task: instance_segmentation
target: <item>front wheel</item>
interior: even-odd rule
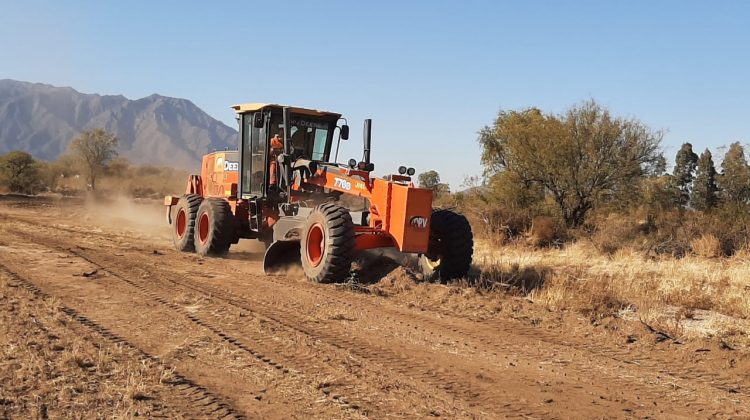
[[[347,278],[350,272],[354,248],[355,237],[354,228],[351,217],[347,209],[332,203],[325,203],[315,207],[308,216],[304,227],[301,233],[301,262],[307,278],[313,282],[324,283],[342,282]]]
[[[469,223],[465,216],[450,210],[437,210],[432,213],[430,225],[430,234],[428,252],[420,257],[419,264],[422,272],[427,280],[438,280],[442,282],[446,282],[452,279],[464,277],[468,272],[471,265],[473,253],[473,234]]]

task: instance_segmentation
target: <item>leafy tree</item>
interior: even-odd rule
[[[700,156],[697,162],[696,174],[692,190],[691,203],[694,209],[705,211],[716,207],[718,199],[717,195],[719,190],[716,181],[717,172],[713,161],[711,153],[707,148]]]
[[[450,189],[448,184],[442,183],[440,181],[440,177],[437,171],[433,170],[424,172],[418,175],[418,183],[421,188],[432,189],[434,196],[439,196],[445,193],[449,193]]]
[[[495,175],[490,179],[489,186],[491,188],[492,196],[499,205],[515,211],[526,210],[532,213],[542,205],[545,197],[543,188],[537,184],[524,182],[517,173],[510,171],[501,171]]]
[[[19,193],[34,194],[40,186],[39,164],[33,158],[29,153],[21,151],[12,151],[0,157],[0,182],[12,192]]]
[[[742,204],[746,204],[750,198],[750,170],[742,147],[739,142],[734,142],[729,148],[721,165],[722,169],[722,173],[718,180],[718,186],[723,190],[722,197],[728,202],[737,205]]]
[[[71,150],[81,164],[85,174],[91,190],[96,190],[96,182],[98,175],[102,173],[108,162],[118,155],[116,149],[118,142],[117,137],[113,134],[109,133],[102,129],[86,130],[71,142]]]
[[[627,189],[637,188],[638,180],[657,171],[662,161],[659,146],[662,136],[660,132],[654,132],[638,120],[612,116],[607,110],[592,100],[573,107],[562,115],[546,114],[535,108],[518,111],[501,111],[492,127],[486,127],[480,132],[479,142],[483,149],[482,160],[487,176],[502,171],[510,171],[527,185],[541,186],[556,202],[567,225],[573,227],[581,225],[589,211],[597,205],[613,199]]]
[[[673,187],[670,174],[659,176],[649,177],[642,180],[640,187],[640,196],[637,204],[643,206],[647,209],[649,214],[653,216],[665,213],[675,208],[675,204],[679,201],[678,191]]]
[[[693,152],[691,143],[684,143],[681,147],[676,156],[675,165],[672,177],[672,186],[678,191],[678,204],[682,206],[686,206],[690,199],[690,195],[698,158],[697,154]]]

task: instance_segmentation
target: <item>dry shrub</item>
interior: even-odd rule
[[[594,231],[590,238],[591,242],[598,251],[606,254],[611,255],[624,248],[633,245],[634,241],[641,235],[643,225],[642,221],[628,216],[612,214],[602,220],[594,222]]]
[[[521,236],[531,225],[531,218],[526,214],[502,208],[493,207],[493,208],[488,207],[481,209],[473,209],[473,211],[465,211],[470,220],[475,234],[488,240],[497,245],[503,245]]]
[[[689,284],[686,288],[673,291],[672,293],[665,294],[664,301],[667,303],[686,308],[708,310],[714,309],[716,302],[722,296],[712,296],[709,290],[707,290],[704,284],[698,283],[700,284]]]
[[[570,272],[562,272],[552,275],[541,289],[532,293],[532,298],[541,302],[553,310],[573,310],[593,318],[598,318],[612,315],[632,305],[624,296],[617,284],[617,280],[608,275],[589,275],[581,270],[574,270]]]
[[[563,238],[563,229],[559,223],[554,218],[547,216],[535,216],[532,221],[531,226],[528,232],[528,240],[531,245],[537,247],[548,246]]]
[[[690,242],[690,248],[695,255],[706,258],[715,258],[721,256],[723,252],[720,241],[714,235],[709,233],[710,234],[704,234]]]
[[[516,294],[525,295],[544,286],[545,280],[552,270],[548,267],[540,266],[542,267],[522,267],[517,262],[507,267],[496,265],[477,267],[478,273],[468,279],[467,285],[475,288],[479,290],[501,290]]]
[[[738,210],[736,211],[729,209],[721,209],[715,213],[695,215],[700,218],[700,225],[701,231],[714,236],[719,241],[722,254],[729,257],[747,246],[750,235],[750,215]]]
[[[747,247],[750,234],[750,215],[741,209],[718,208],[708,213],[692,211],[677,211],[660,213],[657,219],[655,231],[648,235],[651,250],[658,254],[667,254],[677,257],[683,257],[689,253],[709,258],[723,256],[730,256]]]

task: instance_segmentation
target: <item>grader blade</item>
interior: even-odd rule
[[[272,243],[266,250],[263,261],[263,269],[265,274],[276,274],[287,271],[292,266],[298,266],[301,264],[300,257],[300,241],[277,241]]]

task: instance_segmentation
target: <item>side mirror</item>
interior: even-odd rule
[[[345,124],[340,127],[340,135],[341,139],[346,140],[348,140],[349,136],[349,126]]]
[[[263,128],[264,126],[264,120],[263,115],[261,112],[257,112],[254,114],[253,121],[253,126],[256,128]]]

